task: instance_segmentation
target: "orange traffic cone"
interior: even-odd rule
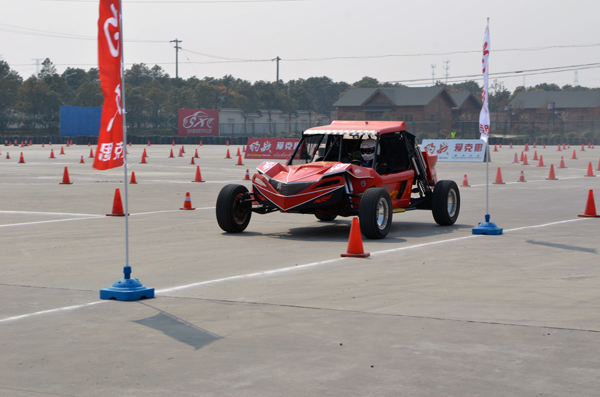
[[[146,155],[145,150],[142,154],[142,156],[140,164],[147,164],[146,157]]]
[[[179,152],[178,157],[185,157],[183,155],[182,148],[180,148]]]
[[[71,184],[68,172],[68,168],[66,167],[65,166],[63,177],[63,181],[59,184]]]
[[[543,149],[546,149],[546,144],[544,144],[543,147]]]
[[[95,157],[94,154],[93,149],[90,149],[90,151],[89,158],[93,158]]]
[[[533,160],[538,160],[537,151],[535,151],[534,154]]]
[[[341,255],[341,257],[368,257],[371,253],[365,253],[363,247],[358,217],[353,217],[348,244],[347,253]]]
[[[51,140],[50,142],[49,140],[49,146],[53,145],[52,144]]]
[[[143,154],[145,157],[149,157],[149,156],[146,151],[146,147],[145,149],[144,147]]]
[[[559,151],[560,153],[561,149],[561,145],[559,143],[557,151]]]
[[[510,143],[510,149],[514,148],[513,147],[513,143],[511,141]]]
[[[527,156],[525,153],[523,163],[522,165],[529,165],[527,160]]]
[[[515,153],[513,163],[519,163],[518,157],[517,153]]]
[[[598,168],[595,170],[600,171],[600,161],[599,159]]]
[[[172,146],[175,146],[175,140],[172,141]]]
[[[229,140],[227,140],[226,145],[227,146],[229,146]]]
[[[51,149],[50,157],[48,158],[52,159],[56,157],[55,156],[53,152],[53,149]]]
[[[91,145],[91,142],[88,141],[88,147],[92,146]]]
[[[566,145],[567,144],[563,143],[562,148],[564,151],[566,149]]]
[[[25,163],[24,159],[23,152],[21,152],[20,157],[20,159],[18,163]]]
[[[524,151],[528,151],[529,149],[528,143],[526,143],[525,146]]]
[[[467,174],[464,174],[463,182],[462,183],[461,187],[470,187],[469,183],[468,182]]]
[[[193,208],[191,202],[191,197],[189,192],[187,192],[186,195],[183,208],[180,208],[180,210],[195,210],[194,206]]]
[[[24,144],[22,140],[20,146],[23,147],[24,147]]]
[[[80,163],[80,164],[84,164],[85,163],[84,160],[84,156],[81,156]]]
[[[554,168],[552,163],[551,166],[548,178],[545,179],[548,180],[556,180],[559,178],[556,178]]]
[[[151,146],[151,142],[149,139],[148,142],[147,146]]]
[[[580,217],[600,217],[600,215],[597,215],[595,205],[593,193],[593,189],[590,189],[589,192],[585,210],[583,215],[577,215]]]
[[[236,165],[239,166],[243,166],[244,164],[242,162],[242,158],[241,153],[238,157],[238,161]]]
[[[132,144],[130,141],[128,145],[130,148],[132,145]]]
[[[199,141],[199,146],[202,146],[202,140]]]
[[[568,168],[565,165],[563,156],[561,156],[561,160],[558,168]]]
[[[534,140],[533,147],[534,148],[536,148],[536,143]]]
[[[41,146],[41,147],[45,147],[44,141]]]
[[[589,163],[587,173],[587,174],[583,176],[588,177],[595,177],[595,175],[593,173],[592,163],[590,161]]]
[[[577,159],[576,150],[574,150],[572,156],[571,160],[572,159]]]
[[[581,149],[581,151],[585,151],[584,144],[582,144]]]
[[[67,139],[66,146],[69,147],[70,147],[69,141]]]
[[[117,188],[115,191],[115,195],[114,196],[112,213],[110,214],[106,214],[106,216],[125,216],[124,210],[123,209],[121,197],[120,192],[121,191]]]
[[[194,157],[191,157],[191,160],[190,165],[195,165]]]
[[[171,149],[169,158],[174,158],[173,151],[173,149]]]
[[[591,148],[591,141],[589,141],[588,144],[588,148]]]
[[[526,182],[524,175],[524,173],[522,170],[519,178],[517,182]]]
[[[6,159],[10,159],[10,156],[8,151],[6,154]]]
[[[502,179],[501,169],[502,168],[498,167],[495,182],[492,183],[495,184],[505,184]]]
[[[185,154],[185,150],[184,145],[182,145],[181,150],[182,153]]]
[[[229,149],[227,149],[227,153],[225,158],[228,159],[232,158],[230,156],[230,154]]]
[[[196,179],[191,182],[206,182],[204,181],[203,181],[201,175],[199,166],[197,166],[196,174],[195,178]]]
[[[250,180],[249,170],[247,168],[244,179],[242,180]]]
[[[521,163],[523,160],[524,162],[524,153],[522,150],[520,158]]]
[[[195,149],[195,153],[194,157],[196,158],[200,158],[199,157],[197,149]]]
[[[238,146],[237,153],[236,155],[238,156],[241,156],[240,149]]]
[[[73,143],[72,138],[70,141],[70,144],[72,147]]]
[[[63,155],[65,154],[64,149],[63,145],[62,147],[61,145],[61,150],[60,154]]]
[[[545,167],[543,160],[543,155],[540,155],[539,162],[537,166],[538,167]]]
[[[243,152],[245,153],[246,151],[246,146],[244,145],[243,144],[242,151]]]
[[[130,182],[130,184],[137,184],[136,175],[135,177],[135,172],[132,172]]]

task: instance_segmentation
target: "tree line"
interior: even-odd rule
[[[220,78],[212,77],[182,79],[170,77],[159,65],[150,67],[142,63],[133,65],[124,72],[128,131],[135,134],[146,132],[172,134],[177,128],[178,109],[217,108],[240,108],[244,118],[260,109],[268,111],[278,110],[290,115],[299,110],[328,115],[334,110],[332,105],[350,88],[400,87],[400,84],[382,83],[371,77],[365,77],[351,84],[341,81],[337,83],[328,77],[316,77],[278,82],[262,81],[252,82],[227,75]],[[28,133],[58,134],[60,106],[77,106],[100,107],[104,101],[99,82],[98,69],[67,68],[60,75],[50,59],[45,59],[39,73],[24,79],[5,61],[0,61],[0,134],[19,132]],[[541,84],[531,87],[519,87],[512,93],[496,80],[489,87],[490,112],[501,111],[518,92],[588,90],[589,88],[566,85],[562,87],[552,84]],[[475,80],[446,85],[449,91],[471,92],[477,99],[481,98],[481,87]]]

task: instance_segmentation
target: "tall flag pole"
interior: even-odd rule
[[[123,81],[123,24],[120,0],[100,0],[98,27],[98,57],[100,82],[104,97],[98,145],[93,167],[99,170],[105,170],[123,166],[124,172],[125,214],[125,257],[124,278],[117,281],[110,287],[100,290],[100,298],[130,301],[154,297],[154,288],[148,288],[142,285],[138,279],[130,279],[131,269],[129,265],[129,224],[127,174],[127,156],[125,144],[126,140],[125,95]]]
[[[489,136],[490,128],[489,99],[488,92],[488,80],[489,60],[490,50],[489,19],[488,17],[484,36],[482,60],[483,85],[482,94],[482,108],[480,114],[479,121],[480,139],[485,141],[486,151],[486,209],[485,222],[480,222],[477,227],[472,229],[472,234],[480,234],[497,235],[502,234],[503,229],[490,222],[489,207],[489,166],[490,156],[488,140]]]

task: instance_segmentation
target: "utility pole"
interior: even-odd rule
[[[444,64],[443,68],[445,71],[445,82],[446,86],[448,84],[449,70],[450,69],[449,64],[450,60],[445,60],[443,61],[445,65]]]
[[[574,85],[575,87],[579,86],[578,76],[578,72],[577,69],[574,73]]]
[[[277,88],[279,85],[279,62],[281,59],[278,55],[276,58],[272,59],[272,61],[276,61],[276,80]]]
[[[172,42],[176,43],[174,47],[176,50],[176,78],[178,78],[178,51],[182,48],[177,45],[182,42],[176,38],[176,39],[169,42],[174,43]]]
[[[435,69],[437,65],[435,64],[431,64],[432,72],[432,85],[435,85]]]
[[[36,61],[36,78],[39,74],[40,62],[41,61],[44,59],[37,58],[35,59],[31,59],[35,61]]]

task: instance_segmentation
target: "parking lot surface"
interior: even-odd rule
[[[185,146],[185,157],[168,158],[172,145],[129,146],[129,173],[135,172],[138,184],[129,186],[129,251],[132,276],[156,290],[156,298],[132,302],[99,300],[99,290],[122,278],[125,261],[125,218],[109,216],[117,187],[124,197],[123,168],[107,171],[92,170],[88,146],[68,146],[60,156],[60,145],[23,147],[0,146],[0,225],[0,395],[15,396],[399,396],[597,396],[600,385],[600,270],[598,234],[600,218],[582,218],[590,188],[600,200],[600,177],[585,177],[590,161],[597,175],[600,149],[573,147],[559,153],[556,147],[529,147],[529,165],[512,164],[516,152],[520,156],[523,146],[498,148],[489,165],[489,211],[492,221],[505,230],[501,236],[472,235],[472,230],[486,214],[486,165],[481,163],[437,163],[438,178],[462,182],[466,173],[470,187],[460,187],[462,206],[457,224],[447,227],[437,226],[429,210],[395,214],[391,232],[384,240],[362,240],[369,258],[341,258],[347,247],[351,218],[322,222],[311,215],[283,214],[254,215],[244,234],[226,234],[216,225],[215,202],[220,189],[228,183],[251,184],[243,179],[247,168],[251,175],[261,160],[243,160],[244,166],[237,166],[236,146]],[[186,192],[190,193],[194,211],[181,211]],[[532,160],[534,150],[543,155],[545,167]],[[205,183],[192,183],[198,165]],[[60,185],[67,166],[72,185]],[[493,184],[500,166],[504,185]],[[551,163],[559,180],[547,180]],[[147,149],[147,164],[140,164],[142,150]],[[189,164],[197,149],[200,158]],[[558,168],[561,155],[567,168]],[[17,163],[21,151],[26,164]],[[522,170],[526,181],[517,183]],[[233,159],[223,158],[229,148]],[[51,147],[57,159],[49,159]]]

